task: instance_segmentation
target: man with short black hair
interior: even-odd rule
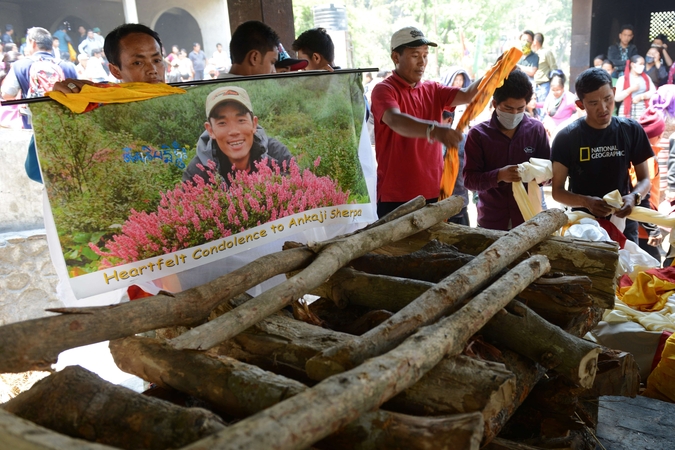
[[[53,33],[53,38],[58,39],[58,45],[59,55],[55,55],[59,58],[68,61],[70,60],[70,54],[68,44],[70,44],[72,41],[70,37],[67,32],[70,25],[66,22],[62,22],[59,26],[57,31]]]
[[[590,68],[580,74],[576,82],[577,106],[586,111],[586,116],[575,121],[557,134],[552,146],[553,175],[552,184],[553,198],[560,203],[589,212],[596,217],[605,218],[613,214],[619,218],[627,217],[650,191],[648,159],[654,155],[646,134],[642,127],[633,119],[612,116],[615,103],[611,77],[602,69]],[[604,201],[603,196],[617,189],[623,197],[623,208],[616,210]],[[637,223],[628,219],[623,233],[626,237],[638,244]],[[632,163],[635,169],[638,184],[632,189],[629,169]],[[564,187],[569,176],[569,187]]]
[[[91,29],[87,31],[87,37],[78,45],[78,49],[79,53],[84,53],[88,55],[86,56],[91,56],[93,49],[97,48],[101,48],[101,44],[96,38],[94,33]]]
[[[371,98],[372,104],[371,109],[375,126],[375,148],[378,165],[377,174],[377,212],[380,217],[419,195],[424,196],[428,203],[438,200],[443,165],[441,144],[451,147],[457,147],[463,135],[449,126],[441,124],[443,110],[454,110],[455,106],[470,102],[476,94],[479,80],[466,88],[447,87],[435,82],[422,81],[428,60],[429,47],[438,45],[427,39],[421,31],[414,27],[406,27],[393,34],[390,47],[392,60],[396,68],[392,75],[374,86]]]
[[[325,70],[332,71],[338,67],[334,67],[334,45],[332,39],[325,29],[320,27],[305,31],[293,42],[292,49],[297,52],[298,59],[310,61],[306,70]]]
[[[207,58],[199,43],[193,43],[193,49],[188,56],[192,63],[194,72],[195,73],[194,78],[196,81],[204,79],[204,70],[207,64]]]
[[[500,230],[509,230],[521,224],[524,220],[513,195],[512,182],[521,182],[517,164],[528,162],[531,158],[550,159],[550,149],[546,132],[541,122],[525,114],[525,110],[533,95],[533,87],[527,75],[519,69],[514,69],[505,80],[503,85],[494,91],[492,103],[495,109],[490,120],[476,125],[469,131],[465,148],[464,187],[478,193],[477,218],[478,225],[484,228]]]
[[[526,30],[521,33],[520,38],[521,48],[523,55],[518,63],[517,67],[527,75],[533,83],[534,77],[538,69],[539,63],[539,56],[533,51],[532,47],[534,40],[534,34],[531,30]]]
[[[545,100],[550,90],[550,80],[549,76],[552,71],[558,69],[555,57],[551,51],[547,48],[543,48],[544,38],[543,33],[535,33],[531,48],[533,52],[537,54],[539,60],[537,69],[534,75],[535,91],[536,97],[538,102],[543,103]]]
[[[618,42],[609,46],[607,53],[607,57],[615,66],[614,78],[618,78],[619,74],[624,72],[627,61],[633,56],[638,54],[637,48],[632,42],[634,35],[634,29],[632,25],[628,24],[623,24],[620,29],[619,38]]]
[[[232,65],[228,74],[221,74],[218,78],[226,78],[232,76],[240,76],[275,73],[275,64],[279,57],[278,45],[280,41],[279,36],[272,28],[260,21],[247,21],[238,26],[232,35],[230,43],[230,56]]]

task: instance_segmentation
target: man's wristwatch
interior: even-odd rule
[[[638,192],[633,192],[633,194],[635,197],[635,205],[639,205],[641,203],[642,199],[642,195]]]

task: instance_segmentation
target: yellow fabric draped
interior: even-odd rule
[[[472,101],[468,104],[466,109],[458,123],[457,130],[462,131],[468,126],[470,122],[484,110],[491,98],[495,90],[502,85],[504,80],[513,69],[522,56],[522,51],[514,47],[505,52],[502,57],[483,77],[478,87],[478,92]],[[458,175],[459,164],[458,149],[452,147],[447,149],[445,157],[440,189],[440,199],[446,198],[452,195],[454,187]]]
[[[66,94],[56,91],[48,92],[47,96],[69,108],[72,111],[76,113],[82,113],[86,111],[89,104],[110,103],[124,103],[149,99],[168,95],[185,93],[185,90],[162,83],[151,83],[135,82],[133,83],[124,83],[117,85],[84,85],[79,93]]]

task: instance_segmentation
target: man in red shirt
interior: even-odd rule
[[[442,145],[457,147],[463,135],[449,126],[441,124],[443,110],[454,110],[455,106],[471,102],[477,91],[478,81],[465,88],[447,87],[435,82],[422,80],[428,60],[429,46],[438,46],[426,38],[421,31],[413,27],[406,27],[393,34],[391,41],[391,57],[396,67],[391,76],[375,86],[372,93],[372,110],[375,126],[375,147],[378,166],[377,194],[378,214],[381,217],[402,204],[420,195],[424,196],[428,203],[438,201],[443,165],[442,156]]]

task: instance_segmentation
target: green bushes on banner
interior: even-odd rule
[[[71,276],[97,271],[101,261],[92,248],[103,248],[135,213],[158,211],[163,194],[175,190],[181,183],[183,169],[195,155],[197,141],[205,129],[205,100],[210,92],[224,85],[237,85],[247,90],[258,122],[268,136],[283,143],[294,157],[301,171],[309,170],[315,177],[332,179],[338,192],[349,193],[345,203],[369,203],[365,178],[357,155],[365,105],[357,74],[338,76],[318,74],[314,76],[269,78],[258,80],[229,79],[217,84],[189,87],[186,93],[137,102],[102,106],[83,114],[73,114],[57,103],[47,102],[31,105],[39,159],[63,253]],[[321,158],[321,165],[315,166],[316,158]]]

